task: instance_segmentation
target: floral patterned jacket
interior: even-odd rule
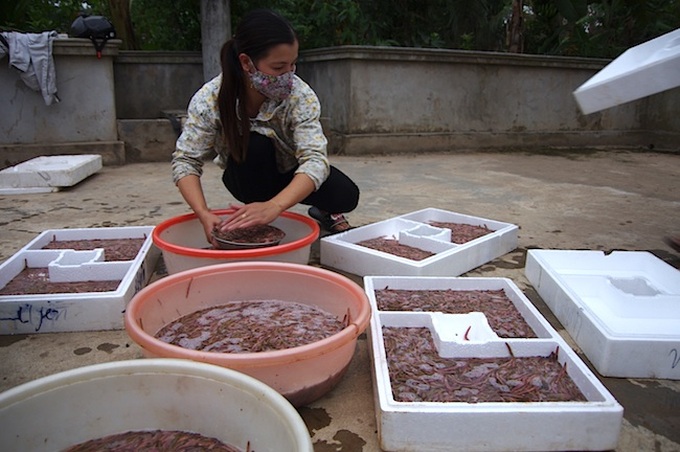
[[[287,172],[297,167],[296,173],[303,173],[311,177],[317,190],[329,175],[329,163],[327,155],[327,141],[320,124],[320,104],[317,96],[310,86],[295,75],[292,91],[289,97],[282,101],[266,100],[261,107],[257,117],[251,120],[251,130],[273,139],[277,152],[277,165],[280,172]],[[188,175],[202,176],[204,161],[212,156],[220,167],[225,168],[229,153],[223,134],[217,101],[222,78],[220,74],[200,88],[192,97],[187,111],[188,115],[172,156],[172,176],[175,184],[182,178]]]

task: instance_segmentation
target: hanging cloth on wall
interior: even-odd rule
[[[30,88],[41,93],[46,105],[61,101],[57,95],[56,72],[52,52],[53,42],[57,35],[57,31],[47,31],[49,32],[34,33],[4,32],[0,33],[3,38],[0,42],[0,58],[9,55],[9,66],[19,71],[21,80]]]

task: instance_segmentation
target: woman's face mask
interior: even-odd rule
[[[266,74],[258,70],[251,61],[251,66],[254,72],[249,73],[250,80],[253,87],[264,96],[273,100],[280,101],[285,99],[291,94],[294,77],[294,70],[277,76]]]

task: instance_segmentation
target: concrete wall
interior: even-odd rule
[[[678,136],[680,132],[680,88],[676,88],[649,97],[646,101],[646,107],[642,119],[642,123],[647,130],[655,131],[655,136],[665,136],[665,143],[661,145],[664,148],[680,150],[680,137]],[[656,147],[653,141],[649,143],[650,147]]]
[[[609,63],[605,60],[452,50],[379,47],[345,46],[304,52],[297,71],[317,91],[330,126],[333,151],[354,154],[377,152],[394,152],[460,150],[485,148],[580,147],[608,146],[629,147],[654,145],[658,148],[678,149],[679,133],[676,105],[678,89],[586,116],[581,114],[571,92]]]
[[[114,61],[115,95],[118,114],[117,126],[119,139],[125,143],[126,162],[169,161],[178,135],[180,121],[192,96],[203,84],[203,68],[201,52],[167,52],[121,51]]]
[[[639,147],[680,151],[680,88],[586,116],[581,114],[571,92],[609,63],[605,60],[430,49],[347,46],[301,52],[298,73],[318,92],[322,105],[322,119],[332,153],[356,154],[381,152],[462,151],[477,149],[613,147]],[[178,132],[168,117],[180,120],[192,95],[203,84],[202,52],[118,52],[119,41],[108,42],[102,59],[97,61],[92,44],[88,40],[68,39],[55,41],[54,53],[61,103],[46,107],[39,93],[30,90],[7,65],[0,65],[0,168],[40,155],[84,153],[102,153],[105,165],[144,161],[169,161]]]
[[[324,130],[329,135],[330,152],[356,154],[376,152],[459,151],[482,149],[590,147],[653,147],[657,149],[677,149],[680,116],[675,111],[680,88],[587,116],[581,114],[571,92],[609,63],[604,60],[429,49],[360,47],[347,46],[301,52],[298,73],[313,86],[321,99]],[[163,112],[182,111],[202,82],[201,53],[120,52],[114,63],[119,138],[124,141],[128,161],[168,161],[177,132],[163,118]]]
[[[185,110],[191,97],[204,84],[201,52],[159,52],[137,51],[120,51],[114,61],[113,69],[115,82],[115,96],[118,119],[148,119],[165,117],[164,112],[179,110]]]
[[[0,116],[0,166],[6,167],[40,155],[93,153],[102,155],[105,164],[118,164],[124,162],[124,145],[118,140],[114,94],[113,59],[117,54],[120,41],[115,40],[107,42],[101,59],[97,59],[93,44],[87,39],[56,39],[53,43],[53,57],[55,65],[59,102],[46,106],[40,93],[32,90],[20,79],[19,72],[9,66],[7,59],[3,59],[4,64],[0,64],[0,104],[2,112]]]
[[[204,63],[203,68],[203,77],[206,82],[221,73],[221,58],[220,54],[223,43],[232,36],[231,27],[230,0],[201,0],[200,4],[201,22],[201,37],[202,55]]]

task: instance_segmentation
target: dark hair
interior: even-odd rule
[[[219,114],[226,141],[233,159],[238,162],[244,161],[247,150],[250,124],[245,109],[246,78],[243,73],[238,57],[242,53],[246,54],[255,62],[267,56],[271,48],[280,44],[292,44],[296,42],[297,37],[290,23],[276,12],[266,9],[257,9],[246,14],[238,26],[233,37],[224,44],[221,50],[222,83],[218,97]]]

